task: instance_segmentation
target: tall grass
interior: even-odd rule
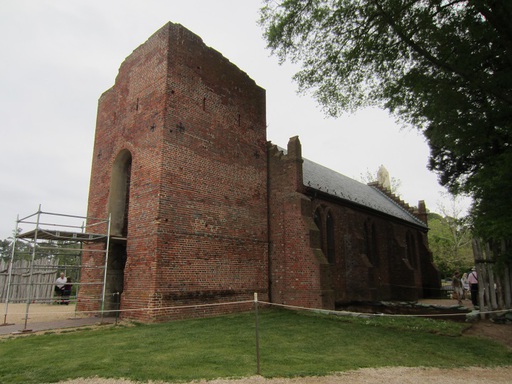
[[[255,318],[253,312],[234,315],[147,325],[139,324],[102,327],[98,329],[87,329],[57,334],[34,335],[0,340],[0,383],[29,383],[54,382],[70,378],[87,377],[124,378],[141,381],[186,381],[203,378],[234,377],[250,376],[256,373]],[[460,336],[465,324],[453,323],[423,319],[398,319],[380,318],[356,319],[282,310],[264,310],[259,316],[260,373],[265,377],[321,375],[363,367],[410,366],[451,367],[512,365],[512,353],[500,344],[476,338]]]

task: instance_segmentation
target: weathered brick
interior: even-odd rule
[[[418,266],[404,264],[405,235],[412,230],[400,222],[391,222],[374,213],[359,211],[339,201],[325,201],[306,194],[302,185],[301,146],[298,139],[291,139],[287,156],[266,142],[265,91],[242,71],[184,27],[169,22],[122,62],[114,86],[100,97],[98,111],[87,216],[102,218],[112,214],[112,238],[108,264],[105,309],[115,309],[113,292],[121,291],[122,316],[147,321],[207,315],[249,309],[250,303],[227,306],[193,307],[202,304],[253,300],[253,292],[258,292],[260,300],[322,308],[334,308],[336,302],[399,297],[404,291],[395,287],[404,282],[412,287],[402,297],[421,296],[424,279],[420,266],[427,270],[430,265],[426,235],[416,230]],[[338,225],[336,229],[336,259],[329,264],[322,249],[323,239],[312,216],[319,206],[323,213],[329,211]],[[362,251],[361,230],[369,218],[378,228],[380,266],[371,265]],[[86,247],[82,284],[103,280],[103,270],[86,267],[104,265],[103,254],[92,252],[98,245]],[[84,284],[80,292],[79,309],[99,309],[102,286]]]

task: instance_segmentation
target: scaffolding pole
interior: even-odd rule
[[[70,297],[78,297],[79,285],[102,285],[101,297],[96,296],[101,303],[101,318],[103,319],[105,309],[106,291],[111,230],[111,216],[105,219],[91,217],[43,212],[40,204],[37,212],[21,219],[17,216],[8,269],[5,294],[5,308],[3,325],[7,325],[9,305],[13,300],[26,302],[23,332],[30,332],[27,328],[31,303],[34,302],[36,292],[38,302],[47,299],[54,300],[54,290],[39,288],[50,285],[54,285],[55,281],[49,281],[52,268],[59,269],[59,260],[63,261],[67,271],[71,272],[73,278],[71,282],[76,288],[76,296]],[[101,252],[105,254],[105,260],[104,265],[94,263],[90,269],[104,269],[103,281],[84,283],[80,283],[83,268],[87,268],[82,262],[84,242],[93,243],[104,243],[106,247],[102,250],[92,248],[89,252]],[[23,233],[18,231],[20,223],[34,225],[33,229]],[[85,225],[83,220],[80,225],[70,225],[68,219],[86,219],[89,225]],[[62,217],[67,223],[58,223],[60,219],[50,222],[45,215]],[[88,233],[84,230],[93,227],[104,231],[100,233]],[[45,260],[44,256],[51,257],[50,262],[57,264],[49,265],[45,261],[39,265],[39,259]],[[20,244],[22,239],[27,240],[23,248]],[[81,229],[78,231],[70,231],[65,228]],[[22,271],[28,269],[28,275]],[[60,260],[61,256],[69,259]],[[73,244],[78,247],[73,249]]]
[[[108,267],[109,250],[110,238],[110,229],[111,215],[110,213],[108,218],[107,235],[106,249],[105,258],[104,276],[103,285],[102,297],[101,306],[101,320],[103,323],[106,292],[106,283]]]
[[[34,243],[33,245],[31,259],[29,273],[29,283],[27,295],[27,301],[26,305],[25,318],[23,332],[29,331],[27,328],[29,308],[31,299],[32,299],[34,282],[33,281],[33,267],[35,259],[36,252],[37,246],[37,238],[40,218],[41,210],[41,205],[40,205],[37,213],[36,226],[34,238]]]
[[[11,285],[13,265],[13,261],[15,254],[17,240],[17,236],[16,235],[18,230],[19,216],[18,214],[17,217],[15,226],[14,237],[12,245],[11,256],[9,261],[8,272],[8,278],[6,294],[5,307],[4,317],[4,321],[2,325],[9,325],[7,322],[7,316],[8,312],[9,300]]]

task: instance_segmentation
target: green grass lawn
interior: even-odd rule
[[[203,378],[234,377],[250,376],[256,374],[255,319],[254,313],[244,313],[213,318],[176,321],[162,324],[105,326],[98,329],[86,329],[64,333],[49,333],[0,340],[0,383],[28,383],[55,382],[70,378],[87,377],[124,378],[141,381],[185,381]],[[273,309],[261,311],[259,316],[260,374],[266,377],[321,375],[364,367],[409,366],[447,367],[512,365],[512,353],[500,344],[477,338],[460,336],[465,324],[426,319],[394,318],[353,318]]]

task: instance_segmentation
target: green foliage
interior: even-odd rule
[[[301,91],[310,91],[328,114],[335,115],[367,105],[376,105],[388,109],[405,122],[418,127],[424,134],[431,149],[430,168],[439,174],[441,184],[448,186],[453,193],[466,192],[474,197],[475,226],[486,237],[512,238],[512,205],[508,196],[512,188],[512,150],[511,146],[512,120],[512,5],[511,1],[477,0],[378,0],[370,1],[348,0],[267,0],[260,14],[269,48],[283,61],[288,59],[302,64],[302,69],[294,76]]]
[[[16,251],[15,255],[16,259],[31,260],[33,248],[32,248],[31,244],[21,241],[16,241]],[[9,261],[12,257],[12,252],[14,244],[14,239],[10,238],[1,241],[1,256],[4,261]]]
[[[7,239],[3,240],[0,240],[0,259],[9,260],[11,257],[12,248],[11,246],[12,242]]]
[[[475,225],[478,230],[478,234],[485,239],[512,239],[510,232],[512,229],[512,214],[509,208],[511,199],[510,197],[512,189],[512,153],[504,153],[494,157],[492,166],[483,168],[476,177],[478,181],[478,186],[475,190],[475,198],[478,202],[473,209],[473,213],[475,217]]]
[[[432,213],[428,214],[429,230],[428,236],[430,248],[433,254],[434,262],[443,277],[451,277],[456,270],[462,271],[468,271],[474,264],[474,260],[471,242],[472,238],[472,234],[467,229],[462,221],[449,217],[444,217],[438,214]]]
[[[87,377],[123,378],[139,381],[187,381],[201,379],[244,377],[254,375],[256,370],[255,329],[254,312],[206,319],[199,319],[148,325],[137,324],[58,334],[49,334],[0,340],[0,382],[23,383],[56,382],[72,378]],[[264,377],[282,377],[320,375],[366,367],[405,366],[453,367],[511,365],[512,353],[500,344],[476,338],[460,336],[466,324],[421,319],[380,317],[356,318],[280,310],[262,310],[259,317],[261,373]]]
[[[73,281],[78,281],[80,276],[81,254],[81,244],[73,241],[49,241],[39,241],[35,249],[34,259],[40,259],[45,258],[47,259],[58,258],[59,270],[63,271]],[[33,255],[34,247],[34,243],[33,239],[22,239],[18,238],[16,241],[16,249],[14,261],[21,260],[31,260]],[[12,250],[14,242],[13,238],[0,240],[0,257],[5,261],[9,261],[12,256]]]
[[[81,244],[77,242],[69,241],[54,241],[52,245],[55,249],[53,251],[53,255],[58,256],[59,264],[59,269],[65,273],[66,277],[71,279],[72,282],[76,282],[80,280],[81,252]],[[76,286],[73,286],[73,291],[76,291]]]

